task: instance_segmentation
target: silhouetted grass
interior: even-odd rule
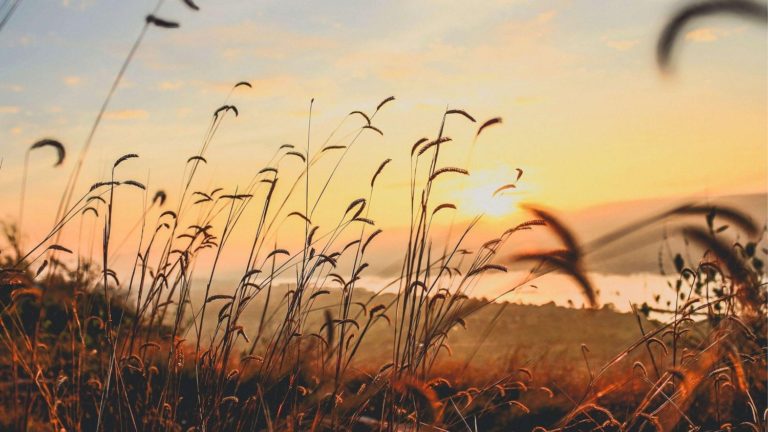
[[[241,116],[229,97],[252,86],[246,82],[236,83],[222,105],[214,111],[197,154],[177,161],[186,165],[178,195],[159,190],[127,233],[114,232],[116,189],[150,196],[143,183],[120,176],[122,164],[142,162],[133,152],[116,159],[109,174],[76,197],[78,176],[105,109],[149,26],[174,29],[179,23],[156,17],[157,8],[147,19],[101,107],[63,193],[54,226],[28,249],[21,240],[27,166],[25,153],[19,221],[6,227],[0,279],[0,372],[2,428],[9,430],[508,430],[668,430],[763,429],[766,424],[766,338],[765,230],[736,209],[689,204],[633,222],[584,245],[553,211],[530,205],[531,220],[505,230],[471,251],[468,245],[482,214],[462,225],[452,239],[453,218],[447,235],[436,234],[435,224],[458,205],[435,200],[433,188],[450,175],[468,176],[475,141],[484,129],[502,122],[494,117],[477,128],[464,167],[444,160],[442,145],[462,146],[445,135],[447,128],[465,127],[477,121],[467,110],[445,109],[434,136],[422,138],[407,151],[392,157],[409,157],[409,227],[400,274],[389,283],[395,293],[364,291],[363,278],[378,264],[369,257],[381,232],[374,219],[383,205],[376,200],[377,180],[391,174],[384,159],[366,178],[345,188],[358,188],[360,198],[330,211],[336,225],[320,227],[316,210],[343,171],[348,154],[364,133],[378,140],[387,133],[373,122],[395,97],[384,98],[372,112],[351,111],[319,146],[312,146],[312,101],[309,106],[306,146],[281,145],[243,188],[196,190],[195,179],[224,119]],[[673,218],[688,218],[679,231],[695,249],[673,257],[675,302],[666,306],[633,305],[638,338],[627,346],[617,346],[606,361],[596,362],[597,347],[581,344],[576,357],[557,357],[530,367],[521,351],[491,365],[472,362],[508,308],[494,300],[554,270],[569,275],[581,289],[587,305],[596,309],[600,302],[583,257],[644,227]],[[223,290],[213,290],[222,256],[248,208],[257,213],[240,277]],[[470,291],[485,275],[525,263],[528,277],[493,299],[469,298]],[[451,334],[497,305],[496,313],[476,333],[480,336],[463,361],[452,360]],[[500,255],[505,245],[514,245],[517,232],[544,229],[561,242],[558,249]],[[101,229],[101,239],[92,245],[97,257],[59,243],[63,229],[82,229],[86,219]],[[139,240],[130,270],[122,275],[112,269],[117,236]],[[660,60],[665,64],[684,21],[700,14],[695,7],[671,22],[660,43]],[[287,224],[302,244],[291,251],[275,241]],[[55,147],[62,164],[66,148],[49,138],[30,147]],[[346,120],[362,121],[349,136],[335,137]],[[520,169],[516,179],[493,193],[515,188],[523,173]],[[547,322],[524,330],[533,334],[547,331]],[[658,322],[646,319],[650,311],[666,318]],[[323,159],[330,159],[330,170],[317,168]],[[205,287],[195,285],[202,273]]]

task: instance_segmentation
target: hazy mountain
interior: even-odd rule
[[[686,200],[676,199],[659,199],[614,203],[587,209],[563,216],[577,233],[582,233],[582,241],[588,241],[603,234],[686,203],[727,206],[738,210],[750,216],[758,226],[764,226],[767,218],[768,194],[745,194],[719,197],[711,200],[697,199]],[[688,217],[672,219],[646,227],[614,243],[601,248],[590,255],[588,261],[590,270],[603,273],[622,274],[629,274],[646,272],[659,273],[659,250],[663,251],[669,264],[669,252],[682,252],[685,247],[678,229],[684,223],[691,223],[706,227],[704,218]],[[716,227],[728,224],[715,218]],[[665,230],[669,239],[668,246],[664,245]],[[743,240],[743,236],[733,233],[733,238]],[[727,234],[734,230],[727,230],[722,234]]]

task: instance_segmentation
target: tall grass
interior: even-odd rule
[[[303,429],[323,430],[425,428],[433,430],[462,429],[515,409],[518,416],[535,416],[526,403],[533,378],[528,370],[500,376],[480,387],[452,388],[450,372],[435,367],[451,352],[449,332],[494,301],[468,302],[470,289],[486,274],[533,261],[529,277],[511,290],[551,271],[567,272],[582,289],[588,303],[597,307],[598,299],[581,257],[644,227],[672,217],[699,217],[708,223],[706,228],[687,222],[681,232],[708,253],[698,263],[676,258],[678,304],[656,313],[672,313],[672,321],[647,329],[638,318],[640,338],[604,366],[590,364],[588,346],[582,346],[589,382],[581,395],[569,395],[575,408],[544,425],[565,428],[669,429],[735,420],[760,428],[765,404],[757,392],[764,388],[765,290],[757,243],[729,245],[716,222],[727,223],[751,240],[765,234],[746,216],[733,209],[686,205],[630,225],[585,245],[550,211],[531,206],[532,218],[471,251],[465,246],[481,216],[471,219],[449,245],[431,232],[437,220],[458,207],[453,203],[432,203],[433,187],[447,175],[472,175],[463,168],[443,164],[441,146],[456,145],[444,133],[472,118],[466,111],[446,110],[435,138],[420,140],[411,152],[410,191],[411,203],[410,228],[396,296],[377,294],[359,302],[359,285],[370,265],[366,258],[381,230],[376,228],[375,190],[388,173],[385,159],[361,186],[366,195],[337,210],[337,225],[325,229],[312,223],[320,196],[311,196],[310,181],[322,181],[324,195],[360,134],[351,134],[345,143],[313,150],[311,135],[303,152],[282,145],[243,190],[194,190],[196,174],[225,116],[240,113],[230,104],[216,110],[198,154],[186,160],[187,170],[174,210],[165,210],[167,194],[159,191],[136,223],[138,243],[131,271],[122,277],[110,269],[116,189],[130,188],[146,196],[144,184],[119,177],[122,164],[141,162],[135,153],[117,158],[108,179],[93,184],[34,247],[4,256],[2,346],[8,357],[5,368],[13,396],[6,399],[10,429],[100,430],[114,427],[130,430],[198,429],[202,430]],[[241,278],[225,292],[212,292],[218,265],[234,230],[250,206],[258,212]],[[99,259],[89,260],[67,247],[52,242],[58,232],[78,219],[93,218],[103,227]],[[498,256],[519,230],[548,229],[562,242],[562,248]],[[355,362],[367,337],[384,325],[391,335],[390,358],[376,364]],[[285,224],[304,225],[302,247],[291,251],[266,242]],[[625,415],[609,411],[600,401],[638,391],[639,402]],[[203,298],[196,304],[191,293],[199,271],[207,272]],[[323,158],[330,158],[343,147],[328,173],[310,172]],[[704,397],[708,414],[693,418],[693,407]],[[49,266],[48,250],[72,257]],[[623,376],[618,371],[629,356],[637,361]],[[316,308],[320,299],[336,296],[338,304]],[[206,253],[214,257],[205,267],[198,263]],[[370,115],[358,130],[371,129]],[[293,278],[287,290],[276,287]],[[542,391],[557,394],[559,390],[544,387]]]
[[[358,185],[360,198],[330,211],[335,225],[320,227],[318,211],[362,136],[378,139],[386,133],[374,121],[395,99],[386,98],[371,111],[352,110],[326,138],[317,141],[312,130],[313,101],[309,103],[306,146],[281,145],[246,185],[233,189],[198,189],[196,178],[221,126],[241,114],[229,97],[251,85],[240,81],[213,113],[197,154],[177,162],[186,166],[177,195],[158,190],[151,200],[144,184],[121,176],[122,165],[142,162],[138,154],[127,154],[114,161],[110,175],[76,196],[79,172],[106,107],[149,26],[172,28],[177,25],[151,14],[118,73],[75,164],[52,228],[28,249],[21,244],[21,230],[8,226],[0,276],[0,385],[8,389],[1,398],[3,428],[11,430],[476,430],[519,426],[535,430],[674,430],[742,428],[760,430],[766,426],[766,289],[764,275],[765,231],[736,209],[689,204],[651,216],[584,244],[550,209],[529,205],[530,219],[504,231],[472,251],[468,245],[483,214],[473,218],[445,237],[435,228],[458,204],[435,200],[435,187],[450,176],[470,176],[472,141],[464,167],[447,162],[442,146],[462,146],[447,135],[455,128],[476,127],[475,137],[502,120],[494,117],[477,128],[473,115],[462,109],[445,109],[434,136],[419,139],[409,150],[392,157],[409,157],[409,226],[400,273],[389,284],[397,293],[364,295],[364,276],[379,264],[369,258],[381,230],[374,219],[382,211],[375,192],[391,169],[386,158]],[[586,372],[587,382],[578,392],[538,380],[528,367],[491,374],[491,378],[469,385],[462,379],[470,364],[447,370],[439,361],[452,353],[450,333],[502,296],[554,270],[571,276],[591,308],[599,305],[598,293],[588,275],[584,257],[643,228],[673,218],[685,219],[679,232],[703,257],[694,259],[691,250],[672,256],[675,303],[666,308],[637,306],[638,340],[605,364],[592,364],[589,346],[581,345],[584,363],[557,366]],[[249,248],[238,280],[223,291],[214,289],[221,262],[236,229],[249,231]],[[512,267],[528,269],[528,276],[494,299],[470,299],[470,293],[488,273],[503,273]],[[116,191],[127,188],[148,202],[128,233],[115,232]],[[562,245],[553,250],[523,250],[511,255],[503,252],[521,230],[548,230]],[[63,229],[78,226],[81,238],[86,219],[102,232],[96,255],[59,244]],[[137,239],[130,270],[121,275],[112,269],[115,250],[131,237]],[[376,363],[358,361],[369,340],[384,329],[387,356]],[[299,223],[300,246],[290,251],[277,243],[278,233]],[[502,312],[503,307],[483,330],[470,362]],[[55,146],[63,162],[64,146],[46,139],[31,147]],[[346,122],[355,122],[353,133],[338,138],[337,133]],[[641,319],[650,312],[670,318],[660,323]],[[514,188],[522,173],[495,193]],[[559,399],[555,412],[541,400]],[[16,227],[23,223],[23,197]],[[246,211],[256,212],[256,220],[246,220]],[[27,158],[21,188],[25,196]],[[727,234],[738,231],[737,243]]]

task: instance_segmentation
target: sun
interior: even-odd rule
[[[518,211],[518,205],[525,195],[525,191],[522,183],[516,181],[518,174],[516,170],[505,167],[499,167],[495,169],[477,170],[466,179],[462,187],[455,189],[455,199],[459,210],[463,215],[471,217],[482,214],[488,217],[499,218],[508,216]],[[506,187],[504,190],[498,191],[504,185],[515,185]]]

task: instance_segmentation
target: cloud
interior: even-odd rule
[[[357,79],[374,78],[402,88],[403,83],[422,82],[430,86],[473,84],[482,80],[487,83],[491,79],[515,73],[534,73],[537,77],[544,71],[562,71],[568,60],[564,53],[553,47],[549,39],[556,28],[557,10],[546,10],[531,13],[524,17],[504,20],[485,20],[477,24],[479,32],[463,28],[463,22],[442,22],[442,27],[436,29],[418,26],[402,31],[395,37],[382,38],[357,45],[351,42],[337,58],[333,67],[347,76]],[[473,36],[465,40],[444,29],[457,27]]]
[[[317,98],[329,97],[338,91],[338,83],[333,79],[325,77],[310,77],[294,73],[281,73],[272,75],[266,75],[256,78],[243,77],[251,84],[251,88],[241,87],[238,91],[238,98],[257,100],[273,99],[282,102],[305,98],[309,93]],[[206,93],[214,93],[224,95],[228,94],[233,88],[233,82],[213,81],[200,81],[193,84]]]
[[[119,82],[118,88],[122,89],[126,89],[133,88],[137,85],[132,81],[124,78]]]
[[[17,106],[0,106],[0,114],[16,114],[20,112],[20,108]]]
[[[22,133],[23,131],[24,130],[20,127],[15,127],[10,130],[13,135],[18,135]]]
[[[572,70],[574,63],[579,60],[577,54],[561,49],[555,41],[557,34],[561,29],[557,22],[558,12],[554,10],[548,10],[527,18],[508,21],[490,29],[482,42],[468,48],[468,53],[475,57],[471,60],[461,59],[469,64],[486,65],[484,69],[474,68],[475,76],[481,74],[487,76],[494,74],[499,78],[513,74],[519,77],[534,77],[538,80],[559,76]]]
[[[721,29],[709,27],[701,27],[690,31],[685,34],[685,39],[689,41],[707,43],[716,41],[733,35],[743,31],[743,27],[727,30],[729,29]]]
[[[711,42],[716,40],[720,37],[715,29],[707,27],[703,27],[705,28],[700,28],[687,32],[685,36],[686,40],[697,42]]]
[[[10,92],[19,93],[23,91],[24,91],[24,87],[22,85],[14,84],[6,84],[1,86],[0,86],[3,90],[10,91]]]
[[[539,13],[533,17],[523,20],[508,21],[500,26],[498,30],[499,32],[498,36],[504,39],[504,42],[525,45],[540,41],[544,37],[550,34],[554,28],[553,26],[554,20],[557,15],[557,10],[548,10]]]
[[[537,16],[534,21],[537,24],[545,24],[551,22],[553,18],[557,15],[557,11],[553,10],[548,10],[537,15]]]
[[[72,87],[79,85],[81,81],[81,78],[77,76],[67,76],[62,79],[67,86]]]
[[[149,117],[147,111],[139,109],[129,109],[125,110],[111,111],[104,114],[104,119],[115,120],[132,120],[145,119]]]
[[[330,36],[319,34],[305,34],[284,28],[274,23],[248,20],[242,22],[221,26],[209,27],[193,33],[175,32],[165,40],[176,49],[187,49],[219,55],[224,60],[232,62],[246,60],[284,60],[331,50],[339,45],[339,41]],[[160,69],[167,67],[168,60],[158,51],[145,50],[143,54],[152,67]]]
[[[626,51],[630,50],[639,44],[639,39],[625,39],[617,40],[605,38],[604,37],[603,41],[605,45],[618,51]]]
[[[435,42],[411,47],[405,49],[385,43],[379,43],[374,47],[364,47],[360,49],[351,51],[340,57],[335,63],[335,68],[341,71],[348,76],[359,78],[374,76],[385,81],[399,82],[403,80],[430,79],[435,80],[440,75],[435,73],[440,65],[453,65],[457,59],[462,58],[467,54],[462,47],[439,42]],[[374,57],[371,52],[377,52]]]
[[[157,86],[158,89],[164,91],[174,91],[179,89],[184,86],[184,82],[180,81],[162,81],[164,82],[160,82]]]
[[[95,1],[93,0],[81,0],[77,1],[69,0],[61,0],[61,6],[65,8],[76,8],[82,11],[94,5]]]

